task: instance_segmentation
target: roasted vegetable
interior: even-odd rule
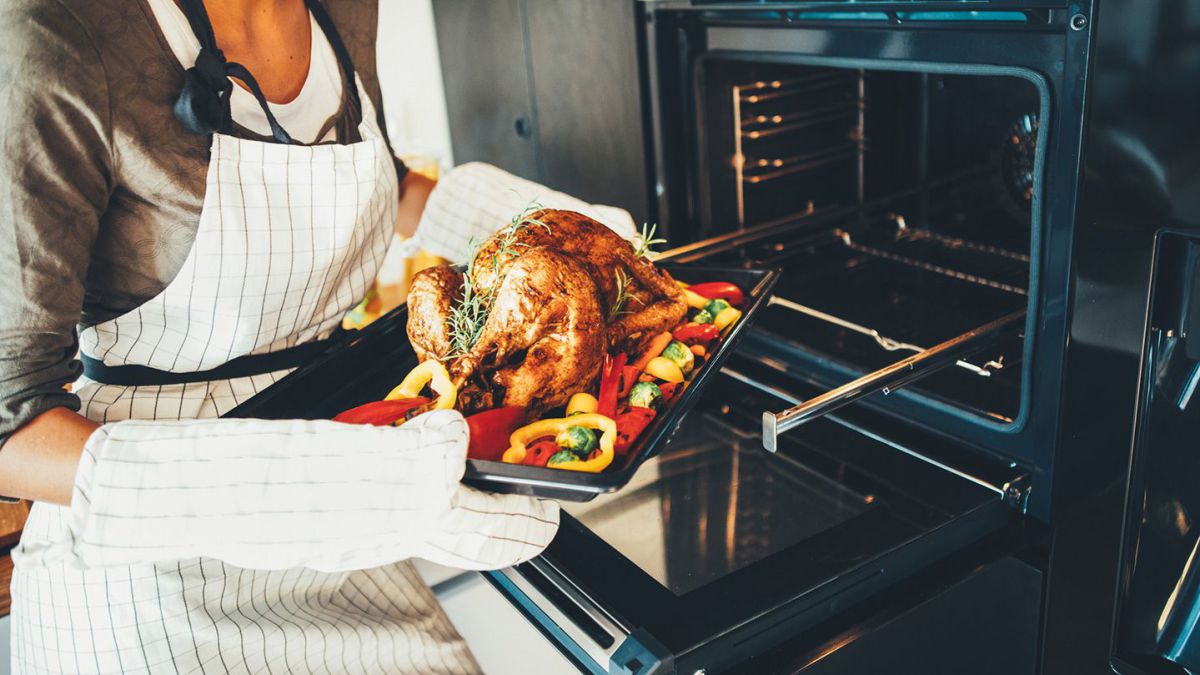
[[[397,399],[372,402],[341,412],[332,421],[355,424],[364,424],[376,426],[387,426],[406,419],[406,412],[429,403],[431,399],[424,397],[413,397],[415,398]]]
[[[625,366],[623,370],[620,389],[618,398],[623,399],[627,397],[631,388],[639,381],[639,377],[642,375],[642,371],[633,366]]]
[[[569,416],[577,414],[598,412],[598,400],[593,396],[585,392],[581,392],[573,395],[568,402],[566,409],[566,415]]]
[[[692,320],[694,323],[703,324],[712,324],[714,317],[705,309],[703,309],[692,316]]]
[[[705,311],[715,318],[721,314],[721,312],[731,307],[731,304],[727,301],[723,299],[714,299],[707,303],[705,307]]]
[[[744,300],[744,295],[740,288],[733,284],[728,282],[705,282],[688,287],[691,292],[709,299],[715,299],[719,298],[727,301],[732,305],[738,306],[742,304]]]
[[[683,387],[683,383],[676,383],[666,382],[659,385],[660,390],[662,394],[662,399],[664,402],[668,402],[672,400],[676,394],[679,388]]]
[[[509,436],[525,422],[525,408],[516,406],[508,406],[484,411],[465,418],[469,429],[468,458],[491,461],[499,461],[503,453],[507,449]]]
[[[734,307],[728,307],[715,317],[713,324],[718,330],[723,331],[727,328],[735,323],[741,316],[741,312]]]
[[[662,395],[661,389],[654,382],[639,382],[632,387],[629,396],[629,406],[636,408],[655,408],[661,399]]]
[[[690,322],[676,329],[673,333],[675,339],[689,345],[702,344],[706,344],[716,339],[720,336],[720,331],[711,324]]]
[[[657,335],[649,342],[645,350],[636,361],[632,364],[639,372],[644,370],[647,364],[652,359],[659,356],[662,352],[672,340],[672,334],[665,331]]]
[[[645,372],[654,377],[669,382],[682,382],[684,378],[683,372],[676,363],[664,357],[660,356],[651,360],[646,367]]]
[[[385,400],[391,400],[418,397],[427,383],[438,396],[434,405],[435,410],[453,409],[457,395],[457,388],[453,383],[446,369],[439,361],[428,359],[417,366],[407,375],[401,383],[388,394]]]
[[[546,465],[553,468],[557,465],[573,462],[577,462],[581,461],[580,457],[568,450],[560,450],[551,456]]]
[[[597,447],[598,440],[594,431],[586,427],[578,426],[570,426],[557,434],[555,441],[559,448],[573,452],[581,458],[585,457]]]
[[[676,364],[684,374],[690,373],[693,369],[695,364],[695,356],[686,345],[677,340],[673,340],[662,352],[661,357],[671,361]]]
[[[550,458],[560,451],[557,445],[550,439],[538,441],[529,446],[525,457],[520,463],[524,465],[542,467],[546,467]]]
[[[683,282],[675,281],[681,287],[685,300],[689,307],[696,309],[702,309],[707,303],[709,299],[691,290],[689,286]]]
[[[510,446],[503,455],[502,460],[507,463],[524,463],[529,452],[527,444],[546,436],[554,436],[572,426],[577,426],[600,430],[601,434],[595,454],[589,459],[559,465],[556,467],[569,470],[589,472],[599,472],[611,464],[614,454],[614,446],[616,434],[616,425],[612,419],[596,413],[586,413],[567,418],[548,419],[535,422],[515,431],[510,437]]]
[[[630,410],[618,416],[615,421],[617,428],[617,438],[614,448],[617,455],[624,455],[636,443],[637,439],[654,418],[656,414],[654,410],[647,408],[631,408]]]
[[[627,355],[622,353],[614,357],[606,355],[602,372],[596,413],[610,417],[615,416],[619,391],[621,387],[622,373],[626,363]]]

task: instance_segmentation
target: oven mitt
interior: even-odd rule
[[[538,555],[551,540],[559,523],[557,503],[519,496],[486,494],[462,485],[468,438],[467,424],[457,411],[433,411],[413,419],[401,427],[378,427],[322,421],[217,419],[178,422],[131,420],[104,425],[88,439],[76,478],[70,513],[69,555],[85,566],[94,567],[202,557],[216,558],[247,569],[280,569],[303,567],[329,572],[370,568],[417,556],[445,564],[476,569],[502,568]]]
[[[489,164],[473,162],[456,167],[439,180],[427,201],[415,235],[401,244],[400,256],[407,257],[423,250],[456,263],[466,262],[471,242],[482,242],[528,208],[552,208],[576,211],[603,223],[626,239],[632,240],[639,234],[631,215],[627,211],[615,207],[591,204],[514,175]]]

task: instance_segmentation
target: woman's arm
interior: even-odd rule
[[[80,457],[86,442],[98,425],[75,413],[63,408],[54,408],[40,414],[9,437],[0,450],[0,494],[37,501],[49,502],[65,506],[70,504],[73,484]]]
[[[416,172],[408,171],[400,186],[400,197],[396,231],[401,236],[410,237],[415,233],[429,195],[435,185],[435,181]]]

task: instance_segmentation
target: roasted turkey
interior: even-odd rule
[[[592,390],[607,351],[635,350],[647,339],[680,323],[688,309],[679,287],[611,229],[579,213],[559,210],[539,210],[517,219],[481,245],[464,273],[448,266],[432,267],[415,275],[407,300],[409,309],[408,336],[420,360],[435,358],[445,362],[459,390],[460,408],[468,412],[499,405],[526,406],[534,415],[564,404],[573,393]]]

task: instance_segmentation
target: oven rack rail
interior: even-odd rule
[[[870,338],[881,348],[889,352],[907,352],[918,354],[925,352],[927,348],[888,337],[879,331],[827,312],[823,311],[774,295],[768,301],[769,305],[779,306]],[[1003,354],[978,365],[963,359],[956,360],[953,365],[981,377],[990,377],[992,373],[1005,367]]]
[[[1028,289],[1010,283],[913,257],[856,241],[850,232],[843,230],[835,230],[833,234],[844,246],[855,252],[886,260],[974,284],[1008,292],[1027,297]],[[985,245],[977,244],[971,250],[983,253]],[[946,241],[930,238],[929,240],[946,246]]]
[[[762,439],[764,448],[774,453],[777,449],[779,435],[875,393],[889,394],[907,385],[961,362],[996,344],[1008,328],[1025,323],[1026,311],[1022,309],[978,327],[816,396],[781,412],[764,411],[762,417]]]

